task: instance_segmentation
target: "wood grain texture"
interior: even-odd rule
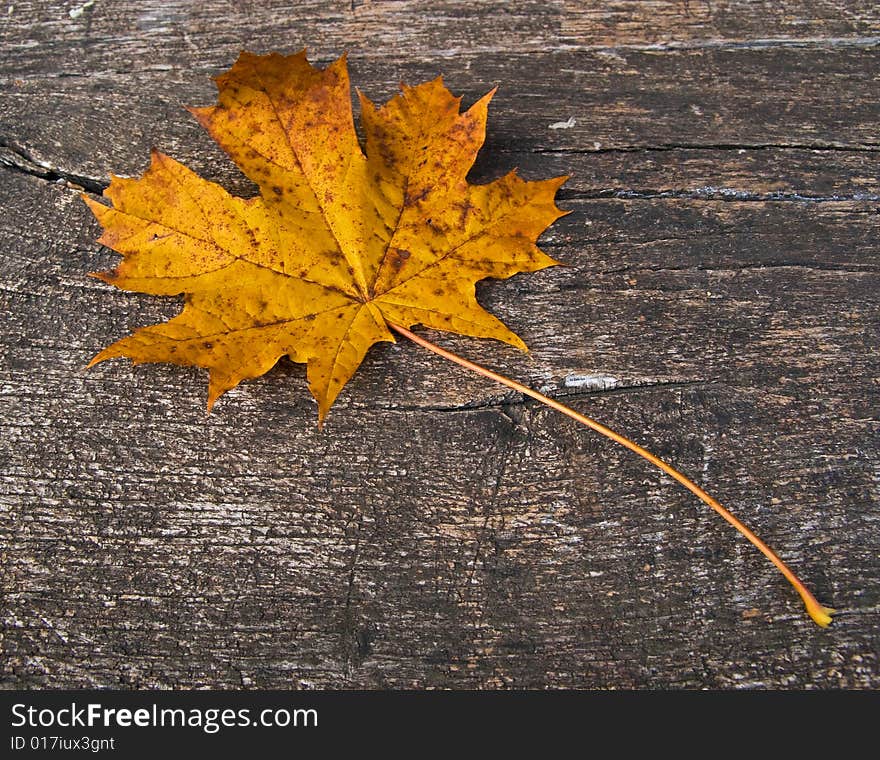
[[[100,0],[72,18],[76,3],[18,2],[0,22],[0,302],[4,315],[0,361],[0,683],[1,687],[429,688],[876,688],[880,685],[878,481],[880,146],[877,136],[880,20],[875,3],[805,0],[783,4],[668,2],[145,2]],[[90,356],[127,330],[176,314],[176,300],[120,293],[84,275],[113,263],[75,186],[100,192],[110,175],[142,172],[152,144],[239,194],[254,192],[180,106],[213,101],[212,75],[229,66],[240,48],[294,50],[307,44],[318,62],[349,50],[353,81],[375,101],[438,72],[469,103],[500,83],[475,181],[496,177],[516,165],[529,179],[570,173],[559,203],[572,211],[543,238],[545,250],[569,266],[481,286],[480,298],[531,345],[529,357],[499,344],[433,335],[446,346],[554,395],[639,441],[693,476],[762,535],[840,615],[828,631],[811,624],[791,589],[749,545],[664,476],[557,415],[405,344],[376,346],[319,431],[301,367],[287,363],[231,392],[204,418],[205,376],[196,370],[118,362],[82,371]]]

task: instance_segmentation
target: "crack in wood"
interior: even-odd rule
[[[452,405],[389,405],[375,407],[389,411],[442,413],[467,413],[492,409],[505,409],[509,407],[538,405],[537,401],[518,393],[512,392],[482,400]],[[555,400],[566,402],[600,394],[604,396],[636,393],[645,391],[664,390],[688,387],[695,387],[719,384],[719,381],[710,379],[694,379],[678,381],[651,381],[629,385],[618,385],[606,388],[593,387],[588,390],[579,389],[572,392],[554,392],[542,389],[543,394]]]
[[[109,185],[109,181],[102,178],[96,178],[59,168],[33,157],[29,151],[7,140],[0,138],[0,166],[12,171],[37,178],[51,183],[64,185],[74,190],[90,192],[100,196]]]
[[[717,266],[691,265],[682,267],[666,266],[626,266],[602,271],[602,275],[679,272],[709,272],[716,273],[757,271],[779,269],[802,269],[808,271],[817,271],[844,274],[874,274],[880,271],[876,266],[851,267],[815,262],[777,261],[756,264],[750,263],[739,266]]]
[[[652,145],[644,145],[572,148],[568,147],[555,148],[551,147],[536,147],[531,151],[536,154],[597,154],[687,151],[754,151],[777,150],[796,150],[822,152],[833,152],[874,153],[880,152],[880,144],[872,143],[847,144],[843,143],[767,143],[743,143],[664,143]]]
[[[641,190],[618,188],[603,188],[586,191],[567,191],[563,188],[557,194],[558,200],[585,200],[615,198],[629,200],[675,199],[735,202],[756,202],[760,203],[779,202],[818,203],[843,202],[880,202],[880,195],[869,193],[857,193],[849,195],[836,194],[830,195],[814,195],[806,193],[788,192],[755,193],[724,187],[705,186],[690,190],[682,189],[660,190]]]
[[[871,48],[880,45],[880,36],[854,36],[852,37],[808,37],[796,38],[788,37],[744,39],[738,40],[703,39],[660,42],[656,43],[609,46],[581,46],[559,45],[560,49],[573,49],[612,54],[619,52],[631,52],[698,51],[707,49],[718,50],[754,50],[778,48]]]

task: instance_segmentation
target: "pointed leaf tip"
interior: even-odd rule
[[[87,370],[102,362],[112,358],[116,358],[116,354],[110,352],[114,345],[111,345],[101,351],[92,358],[85,367]]]

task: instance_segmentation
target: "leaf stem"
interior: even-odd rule
[[[826,627],[831,623],[833,609],[822,606],[795,574],[769,546],[729,511],[700,487],[681,473],[646,449],[604,425],[528,387],[450,352],[397,324],[388,323],[392,329],[426,349],[446,359],[530,397],[554,409],[618,443],[642,457],[681,484],[716,512],[746,538],[773,563],[799,594],[810,616],[819,626]]]

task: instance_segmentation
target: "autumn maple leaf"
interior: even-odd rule
[[[190,111],[260,190],[260,196],[244,200],[201,178],[169,157],[154,151],[151,166],[139,180],[114,177],[105,194],[113,208],[84,197],[105,230],[99,240],[125,257],[116,270],[95,275],[121,288],[159,295],[185,295],[185,309],[173,320],[138,330],[100,352],[89,365],[122,355],[136,362],[169,362],[209,369],[208,407],[244,379],[263,375],[284,355],[305,364],[321,422],[373,343],[394,340],[391,330],[448,359],[540,401],[638,454],[693,492],[766,555],[800,594],[812,619],[826,627],[834,610],[823,606],[771,548],[698,485],[633,441],[547,396],[449,352],[407,329],[416,324],[470,336],[494,338],[524,349],[523,341],[477,303],[474,283],[556,264],[536,246],[537,237],[562,213],[553,200],[565,177],[526,183],[513,173],[486,185],[470,185],[466,178],[484,138],[490,92],[465,112],[439,79],[403,91],[379,109],[361,95],[365,150],[361,148],[353,123],[348,74],[344,56],[323,70],[310,66],[304,52],[291,56],[242,54],[231,70],[217,78],[219,104]]]
[[[537,237],[562,214],[553,198],[566,177],[527,183],[513,172],[487,185],[472,185],[465,179],[485,138],[487,109],[494,90],[465,111],[439,79],[403,91],[379,109],[360,95],[365,146],[363,151],[354,127],[348,72],[344,56],[322,70],[309,65],[304,51],[293,56],[241,54],[234,66],[216,79],[220,97],[216,106],[189,109],[260,191],[259,197],[242,200],[155,150],[150,167],[140,179],[114,178],[105,193],[113,208],[85,198],[104,230],[100,241],[125,257],[116,270],[95,275],[123,289],[159,295],[186,294],[183,313],[168,322],[140,329],[98,353],[91,364],[122,355],[140,362],[170,362],[209,369],[208,407],[244,379],[263,375],[283,356],[307,364],[308,380],[322,419],[373,343],[394,340],[387,324],[421,325],[470,336],[494,338],[524,349],[524,342],[478,304],[475,295],[475,281],[542,269],[556,263],[536,247]]]

